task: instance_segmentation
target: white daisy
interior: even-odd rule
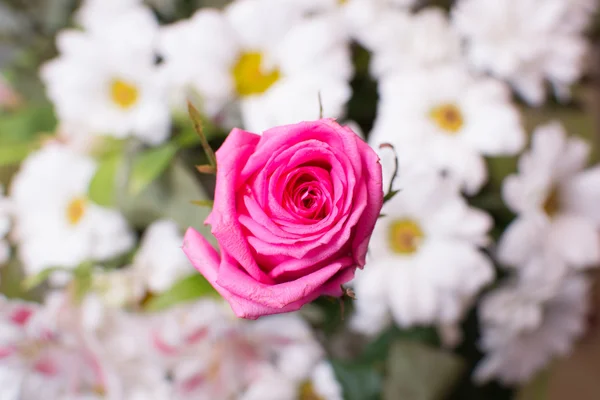
[[[508,227],[499,242],[496,254],[502,264],[528,270],[530,264],[540,257],[555,261],[547,264],[546,273],[551,265],[556,270],[560,270],[563,264],[571,268],[583,268],[597,265],[600,261],[600,254],[598,228],[600,228],[600,166],[585,170],[590,147],[580,139],[568,137],[560,123],[552,123],[537,128],[533,134],[531,149],[522,155],[519,161],[519,173],[506,178],[503,187],[503,198],[508,207],[518,216]]]
[[[375,146],[385,142],[393,144],[398,152],[401,163],[409,166],[432,165],[444,170],[470,194],[476,193],[488,178],[483,156],[511,155],[520,151],[525,144],[525,136],[517,109],[510,101],[510,93],[503,84],[491,79],[471,77],[461,66],[448,66],[429,70],[400,73],[388,77],[380,82],[380,100],[377,119],[370,140]],[[425,154],[418,150],[425,149]]]
[[[362,28],[359,35],[363,44],[373,53],[370,68],[372,75],[379,79],[398,72],[409,69],[428,69],[442,65],[462,63],[461,47],[460,38],[451,26],[447,15],[443,10],[433,7],[428,7],[415,14],[401,11],[393,11],[381,12],[380,15]]]
[[[174,221],[168,220],[158,220],[153,223],[146,229],[142,238],[139,250],[135,257],[132,268],[136,269],[143,279],[148,290],[153,293],[159,293],[168,289],[178,280],[193,273],[194,269],[181,249],[183,241],[183,237],[178,226]]]
[[[375,334],[384,329],[390,321],[390,316],[398,326],[407,327],[416,325],[451,324],[459,321],[480,290],[494,278],[494,270],[490,261],[477,248],[486,245],[488,240],[486,235],[492,224],[491,218],[482,211],[469,207],[451,183],[436,174],[418,174],[408,175],[405,171],[400,174],[401,182],[394,187],[401,190],[395,197],[384,205],[382,212],[385,216],[379,219],[372,236],[367,265],[364,270],[358,272],[354,284],[357,299],[355,303],[356,312],[350,324],[355,330],[368,334]]]
[[[87,260],[105,260],[121,254],[131,248],[134,243],[134,237],[124,217],[117,211],[101,207],[91,202],[87,196],[88,187],[96,168],[95,161],[58,144],[49,144],[39,151],[30,155],[21,165],[21,169],[13,178],[10,194],[14,209],[14,232],[15,240],[18,244],[18,254],[28,274],[35,274],[48,267],[74,267]]]
[[[559,96],[567,96],[571,85],[579,79],[583,73],[587,44],[581,32],[584,26],[576,26],[572,24],[584,24],[586,20],[582,16],[587,8],[582,1],[575,2],[560,0],[461,0],[453,9],[453,23],[467,42],[467,54],[470,64],[476,69],[492,73],[493,75],[510,83],[527,102],[533,105],[541,105],[546,98],[545,81],[549,81]]]
[[[56,37],[60,56],[41,66],[41,77],[45,84],[48,96],[54,104],[60,123],[60,129],[70,135],[109,135],[120,138],[133,136],[150,145],[156,145],[165,141],[169,135],[170,113],[164,85],[159,77],[155,61],[154,39],[158,26],[152,16],[135,13],[115,16],[113,24],[108,25],[100,32],[84,32],[72,30],[63,31]]]
[[[486,295],[480,306],[479,311],[482,329],[482,337],[480,345],[486,356],[476,368],[474,377],[476,381],[481,382],[497,379],[506,384],[514,384],[528,381],[555,357],[567,355],[571,350],[574,342],[583,335],[586,326],[589,301],[590,282],[583,276],[579,275],[565,279],[554,296],[547,300],[532,297],[527,288],[521,287],[518,281],[506,284]]]
[[[147,10],[143,5],[143,0],[84,0],[74,16],[76,20],[83,28],[90,30],[101,30],[106,29],[106,26],[114,23],[115,19],[120,17],[124,14],[135,12],[145,12],[143,10]]]
[[[160,50],[164,60],[163,72],[166,80],[171,80],[175,91],[174,102],[180,106],[191,90],[196,91],[202,101],[203,110],[212,117],[224,118],[225,111],[232,102],[240,107],[244,128],[258,133],[272,126],[319,118],[319,94],[320,92],[325,117],[338,117],[343,114],[345,102],[349,99],[351,92],[348,82],[352,74],[350,55],[343,30],[335,16],[324,15],[307,19],[297,8],[275,0],[245,0],[232,3],[222,12],[211,10],[198,11],[191,19],[166,27],[162,33]]]
[[[315,15],[323,14],[334,15],[339,18],[341,23],[349,37],[368,47],[370,37],[369,32],[372,30],[378,31],[383,24],[388,27],[398,21],[388,17],[400,10],[405,10],[415,4],[417,0],[287,0],[288,7],[294,7],[306,14]]]

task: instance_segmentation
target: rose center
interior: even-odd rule
[[[406,219],[407,220],[399,220],[395,221],[390,225],[388,238],[390,247],[395,253],[406,255],[412,254],[416,252],[424,236],[423,232],[420,227],[415,221]]]
[[[442,130],[449,134],[455,134],[463,127],[464,121],[463,115],[459,107],[452,103],[445,103],[447,104],[442,104],[435,107],[430,111],[430,117],[436,124]]]
[[[553,187],[545,200],[543,204],[543,209],[546,214],[550,217],[555,216],[561,208],[560,195],[559,189],[557,187]]]
[[[139,92],[136,86],[130,83],[120,79],[114,79],[111,84],[110,91],[110,95],[112,100],[119,108],[124,109],[129,109],[137,103],[139,95]]]
[[[321,396],[319,395],[315,392],[314,387],[310,381],[304,381],[300,386],[298,399],[301,400],[326,400]]]
[[[248,96],[261,94],[268,90],[274,83],[278,81],[280,77],[280,73],[279,69],[275,68],[266,71],[263,62],[263,57],[261,53],[257,52],[246,52],[241,55],[232,69],[232,73],[234,80],[237,93],[241,96]]]
[[[325,204],[325,199],[321,189],[315,182],[304,182],[299,185],[294,191],[292,202],[294,204],[296,212],[304,217],[312,219],[323,219],[327,214],[327,208]]]
[[[78,224],[84,216],[86,210],[87,202],[85,198],[81,197],[77,197],[72,199],[67,206],[66,214],[69,224],[73,226]]]

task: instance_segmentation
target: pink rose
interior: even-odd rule
[[[217,153],[217,179],[213,209],[207,220],[221,248],[221,255],[192,227],[185,234],[183,250],[195,267],[229,303],[238,317],[254,319],[262,315],[293,311],[322,295],[342,296],[341,285],[353,278],[356,268],[364,266],[368,243],[383,203],[382,174],[377,154],[352,131],[329,119],[277,127],[264,132],[262,136],[234,128]]]

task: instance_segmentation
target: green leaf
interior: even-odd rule
[[[380,398],[382,383],[382,378],[380,373],[369,365],[363,365],[352,362],[347,362],[336,360],[331,360],[331,364],[333,368],[338,381],[342,385],[345,400],[376,400]]]
[[[172,307],[178,304],[191,301],[203,297],[219,297],[219,295],[206,279],[201,275],[197,273],[184,278],[177,282],[167,291],[157,296],[150,299],[145,305],[145,311],[155,312],[164,310]]]
[[[92,276],[93,267],[93,263],[89,262],[84,262],[77,267],[73,272],[73,283],[72,281],[73,294],[76,301],[80,302],[90,290],[92,286],[93,281]]]
[[[106,157],[100,163],[93,178],[90,183],[88,190],[88,195],[90,200],[101,206],[108,207],[114,206],[116,199],[116,194],[117,174],[122,168],[124,160],[122,153],[116,153]]]
[[[31,152],[38,148],[40,142],[36,141],[32,141],[30,142],[17,143],[9,144],[0,144],[0,166],[5,166],[17,164],[24,160],[29,154]]]
[[[210,232],[210,228],[204,225],[205,220],[211,211],[209,208],[194,206],[191,201],[209,199],[207,194],[197,180],[198,175],[191,168],[187,168],[180,160],[176,160],[169,166],[163,175],[149,185],[140,193],[134,196],[127,194],[120,205],[130,223],[138,229],[143,229],[153,222],[158,219],[170,219],[176,222],[183,229],[193,226],[210,241],[216,243],[215,239]]]
[[[444,400],[458,382],[465,370],[465,362],[459,357],[447,351],[432,347],[416,341],[397,340],[393,343],[388,354],[387,367],[387,376],[383,386],[383,400],[397,400],[401,399],[422,400]]]
[[[28,106],[13,112],[0,113],[0,146],[2,145],[29,142],[36,138],[42,133],[49,133],[55,131],[56,121],[52,106],[48,104],[38,106]]]
[[[383,201],[384,203],[392,199],[397,194],[402,190],[392,190],[386,194]]]
[[[21,288],[25,291],[29,291],[35,288],[43,283],[48,280],[51,274],[58,271],[72,271],[68,269],[63,267],[52,267],[43,270],[37,274],[28,277],[24,279],[21,283]]]
[[[360,358],[362,362],[374,362],[380,360],[385,359],[390,350],[391,345],[397,340],[416,341],[434,346],[438,346],[440,341],[436,328],[422,327],[417,327],[406,329],[401,329],[395,326],[391,326],[366,346]]]
[[[167,143],[165,145],[142,152],[135,158],[129,181],[129,194],[136,195],[143,191],[146,187],[161,175],[169,166],[177,152],[178,148],[175,143]]]

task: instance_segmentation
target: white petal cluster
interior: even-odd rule
[[[487,180],[487,172],[483,156],[516,155],[525,144],[525,134],[521,124],[519,114],[510,100],[510,94],[502,83],[491,79],[473,77],[463,66],[452,64],[426,70],[415,69],[410,71],[401,70],[381,80],[379,85],[380,99],[377,118],[370,140],[376,146],[385,143],[392,144],[396,150],[403,170],[435,167],[446,171],[450,178],[470,194],[476,194]]]
[[[600,209],[596,206],[600,200],[600,167],[585,169],[588,159],[590,148],[583,140],[573,137],[568,137],[563,127],[558,123],[551,123],[537,128],[532,137],[531,149],[520,158],[518,174],[507,177],[503,187],[503,198],[510,209],[517,214],[517,218],[507,229],[498,246],[498,257],[504,264],[525,269],[530,262],[541,254],[551,254],[559,264],[564,263],[566,267],[580,269],[600,264],[599,234],[600,224]]]
[[[174,91],[173,102],[179,106],[195,92],[207,114],[222,120],[231,120],[231,113],[238,109],[244,127],[250,131],[261,132],[272,126],[319,118],[319,95],[325,116],[338,117],[344,115],[344,106],[350,95],[349,80],[352,74],[349,49],[338,19],[328,14],[307,19],[299,9],[277,0],[246,0],[232,3],[224,11],[200,10],[191,19],[178,22],[162,29],[159,48],[164,61],[162,68]]]
[[[64,30],[56,37],[59,56],[42,66],[40,74],[46,86],[47,94],[54,104],[61,124],[60,129],[68,136],[110,135],[118,138],[135,137],[151,146],[165,142],[170,133],[170,112],[166,95],[166,87],[159,77],[156,61],[156,39],[158,32],[158,23],[150,10],[141,6],[131,9],[116,1],[107,2],[89,1],[78,15],[85,30]]]
[[[379,219],[374,231],[370,247],[370,256],[364,270],[358,272],[354,285],[356,296],[356,312],[352,321],[353,328],[367,334],[375,334],[384,329],[392,320],[402,327],[456,324],[460,321],[480,290],[494,279],[492,262],[478,248],[488,243],[487,234],[492,225],[492,219],[482,211],[469,207],[451,182],[438,174],[419,173],[411,176],[402,175],[394,188],[401,191],[385,205],[381,213],[386,216]]]
[[[86,260],[106,260],[124,253],[133,246],[135,238],[124,217],[118,211],[98,206],[88,199],[88,187],[97,167],[95,161],[89,157],[78,153],[59,143],[50,143],[26,159],[12,181],[10,193],[14,215],[14,239],[18,246],[18,254],[27,274],[35,274],[50,267],[74,268]]]
[[[541,105],[546,97],[546,80],[550,83],[559,97],[568,97],[570,85],[580,78],[584,69],[587,44],[582,34],[597,4],[590,0],[573,1],[555,0],[510,0],[499,2],[495,0],[460,0],[453,11],[453,23],[466,42],[468,60],[473,67],[481,71],[489,72],[511,84],[524,100],[533,105]]]
[[[575,275],[562,280],[551,297],[544,299],[528,291],[528,287],[518,282],[510,282],[493,291],[483,299],[479,311],[482,327],[482,339],[480,345],[486,355],[475,371],[475,379],[482,383],[494,378],[506,384],[521,383],[530,379],[556,357],[565,356],[572,350],[574,342],[584,334],[586,328],[589,309],[590,281],[584,276]]]
[[[600,200],[600,171],[597,167],[585,169],[588,160],[589,146],[580,139],[568,136],[562,126],[556,122],[538,127],[533,134],[530,150],[520,157],[518,173],[505,178],[503,189],[504,200],[517,217],[501,236],[497,249],[497,259],[505,266],[515,271],[514,276],[505,284],[487,295],[479,309],[483,332],[481,346],[486,355],[476,372],[476,378],[483,381],[495,378],[510,384],[519,383],[529,379],[555,357],[567,355],[576,340],[585,332],[589,302],[590,279],[582,271],[600,264],[600,219],[596,205]]]
[[[0,379],[4,384],[1,389],[8,399],[37,400],[36,394],[43,392],[47,399],[99,399],[152,400],[201,398],[214,399],[222,398],[292,400],[300,398],[316,398],[328,400],[342,400],[342,394],[330,365],[323,357],[323,352],[306,323],[297,314],[265,318],[259,321],[237,321],[223,302],[204,300],[158,314],[131,314],[115,308],[106,308],[97,296],[89,294],[79,306],[67,293],[56,292],[42,305],[4,300],[0,300]]]

